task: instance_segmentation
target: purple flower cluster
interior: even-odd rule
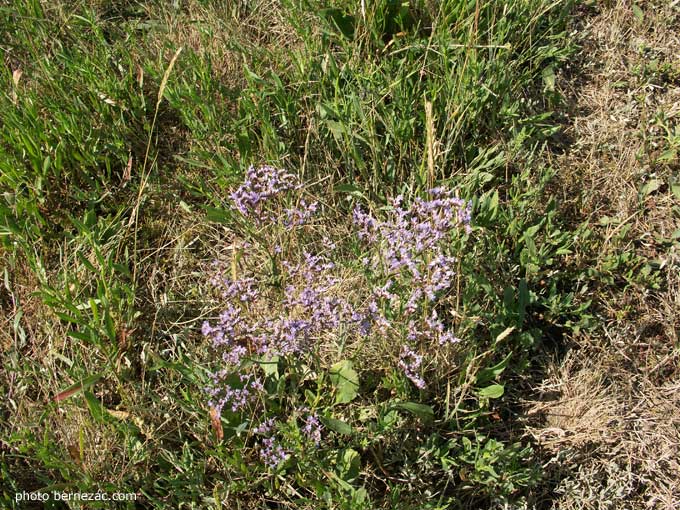
[[[267,467],[274,469],[282,462],[286,460],[290,457],[289,453],[276,441],[275,433],[276,425],[274,418],[269,418],[253,429],[253,432],[258,435],[264,436],[260,442],[260,457]]]
[[[273,469],[290,457],[290,455],[283,447],[277,437],[278,424],[274,418],[268,418],[252,429],[253,433],[259,436],[263,436],[259,442],[260,446],[260,457],[267,466]],[[306,415],[301,430],[303,437],[315,445],[320,445],[322,428],[318,415],[314,412],[310,412],[308,408],[302,407],[296,411]]]
[[[321,434],[322,426],[316,413],[312,413],[307,416],[303,425],[302,430],[305,437],[316,445],[320,444],[321,438]]]
[[[285,434],[281,432],[279,425],[275,418],[270,417],[252,429],[252,433],[261,437],[255,442],[259,444],[259,454],[261,459],[267,467],[274,469],[278,467],[280,463],[290,458],[290,453],[282,446],[280,437]],[[311,412],[306,406],[296,409],[296,413],[301,413],[304,417],[303,423],[300,429],[303,438],[317,446],[320,444],[322,431],[323,427],[316,412]]]
[[[262,219],[263,205],[270,199],[280,193],[300,188],[297,177],[282,170],[269,166],[264,166],[257,168],[251,166],[246,173],[245,181],[230,196],[235,208],[245,216],[251,217],[257,220]]]
[[[259,425],[253,429],[253,433],[261,435],[270,435],[275,427],[275,418],[269,418],[264,421]]]
[[[408,377],[418,389],[425,389],[425,382],[419,374],[423,359],[422,355],[418,354],[406,346],[403,346],[400,357],[399,366],[407,377]]]
[[[458,230],[471,231],[471,210],[472,204],[454,196],[451,191],[439,187],[429,191],[429,199],[416,198],[409,208],[402,206],[403,198],[399,197],[392,201],[392,206],[385,219],[379,219],[357,207],[353,214],[353,221],[358,230],[358,238],[374,251],[374,257],[364,257],[362,263],[366,269],[375,274],[383,273],[387,280],[385,287],[373,289],[373,299],[370,303],[366,317],[370,317],[374,324],[380,324],[382,332],[387,330],[384,316],[377,312],[379,303],[392,310],[392,314],[407,324],[407,340],[412,344],[426,345],[434,341],[442,346],[461,341],[439,319],[435,308],[443,295],[451,288],[454,282],[456,258],[449,254],[453,232]],[[423,359],[408,347],[404,347],[399,364],[407,377],[420,389],[426,384],[416,373]],[[401,294],[393,289],[402,289]],[[403,296],[400,301],[397,295]]]
[[[446,272],[441,272],[442,267],[448,260],[443,254],[443,249],[453,230],[461,227],[470,232],[471,210],[472,204],[454,196],[448,191],[440,187],[429,191],[432,196],[431,200],[416,199],[410,208],[404,209],[401,205],[404,199],[400,196],[393,200],[391,213],[386,220],[380,221],[357,207],[353,213],[354,224],[359,228],[358,237],[372,245],[379,245],[383,261],[389,273],[397,273],[403,269],[408,270],[414,278],[422,278],[422,263],[426,254],[432,256],[434,266],[429,269],[440,269],[439,279],[446,277]]]
[[[241,244],[242,252],[256,254],[241,260],[238,279],[229,264],[217,263],[211,282],[225,304],[217,317],[203,323],[202,331],[221,358],[221,366],[212,375],[208,391],[211,406],[220,414],[223,410],[260,412],[270,396],[265,393],[265,375],[258,362],[278,357],[303,360],[304,364],[313,364],[318,346],[326,340],[339,337],[370,340],[371,336],[405,339],[395,345],[400,350],[398,366],[417,388],[424,389],[423,353],[434,346],[442,347],[460,342],[440,315],[447,310],[444,298],[454,285],[457,260],[451,251],[455,232],[470,231],[471,205],[442,187],[431,190],[427,199],[417,198],[406,208],[401,197],[393,200],[391,209],[379,218],[356,207],[352,218],[359,238],[364,243],[367,255],[362,259],[365,280],[351,293],[339,291],[345,282],[333,259],[336,249],[332,240],[323,238],[322,252],[314,251],[312,242],[296,257],[293,241],[299,242],[299,237],[287,238],[319,211],[318,202],[304,200],[295,192],[302,188],[295,176],[270,166],[249,169],[243,183],[230,195],[234,208],[260,227],[273,226],[276,242],[269,246]],[[252,430],[261,437],[260,456],[266,465],[274,468],[290,456],[276,439],[277,423],[271,417]],[[322,427],[317,415],[304,408],[296,411],[304,418],[299,430],[309,442],[320,444]],[[277,269],[276,285],[262,273],[262,264],[257,255],[270,256]],[[287,247],[283,257],[282,245]]]
[[[236,298],[242,302],[251,302],[256,299],[258,292],[257,288],[258,284],[257,280],[253,277],[233,280],[225,274],[224,270],[219,268],[218,264],[214,265],[218,268],[210,281],[213,286],[221,291],[221,297],[226,300],[230,300]]]
[[[277,443],[274,437],[270,437],[262,439],[262,446],[260,452],[260,456],[263,462],[270,468],[275,469],[280,463],[285,461],[290,457],[289,453],[285,451],[281,445]]]
[[[266,283],[249,276],[240,280],[231,280],[218,270],[219,276],[211,279],[226,300],[224,308],[216,320],[203,322],[202,333],[211,339],[213,346],[221,355],[223,368],[212,375],[212,386],[209,390],[212,400],[211,404],[219,413],[224,406],[230,406],[234,411],[242,409],[253,400],[254,392],[262,386],[255,383],[260,379],[253,375],[257,370],[255,365],[243,362],[259,358],[270,359],[275,356],[303,356],[314,350],[315,343],[326,335],[336,334],[342,328],[345,332],[357,327],[366,317],[358,315],[347,299],[338,296],[335,287],[340,281],[333,275],[334,263],[322,257],[305,253],[301,264],[282,261],[287,283],[279,294],[268,287]],[[243,378],[246,372],[250,377],[242,388],[233,388],[226,380],[237,372]]]
[[[285,218],[283,222],[284,226],[288,227],[293,226],[300,226],[305,224],[318,210],[318,202],[315,201],[309,204],[303,199],[301,199],[299,205],[295,207],[285,209]]]
[[[309,333],[318,339],[325,334],[338,332],[341,327],[346,330],[358,327],[365,319],[346,298],[338,295],[337,287],[341,280],[334,275],[335,264],[331,261],[324,257],[304,252],[304,259],[302,263],[294,264],[283,262],[288,274],[293,282],[285,287],[283,303],[284,308],[306,318]]]
[[[461,340],[455,336],[452,332],[445,330],[445,326],[438,318],[436,310],[432,310],[430,317],[426,321],[428,338],[432,338],[436,337],[439,345],[443,346],[449,344],[459,343]]]
[[[257,398],[264,388],[261,378],[253,374],[243,374],[239,375],[240,387],[233,387],[223,379],[229,375],[229,370],[221,370],[211,375],[212,385],[205,389],[210,397],[209,406],[215,410],[217,417],[221,416],[224,407],[229,406],[232,412],[237,412],[243,409],[250,403]]]
[[[308,202],[303,198],[297,199],[297,205],[281,209],[281,199],[285,197],[288,192],[296,191],[303,187],[296,176],[274,167],[265,165],[258,168],[251,166],[246,173],[245,181],[230,196],[234,208],[253,222],[260,225],[267,224],[280,224],[289,228],[306,224],[311,217],[317,213],[319,206],[317,201]]]
[[[421,303],[427,301],[434,302],[439,294],[451,287],[455,273],[453,268],[458,259],[446,253],[452,232],[462,226],[467,230],[470,228],[470,212],[471,204],[453,196],[441,188],[436,188],[430,192],[435,197],[428,201],[418,198],[408,210],[400,206],[403,200],[400,196],[391,203],[393,207],[387,219],[380,221],[357,208],[353,211],[354,224],[359,228],[358,237],[377,249],[380,257],[372,259],[364,258],[364,265],[375,271],[382,269],[392,278],[408,278],[411,293],[406,303],[406,311],[410,314],[416,313]]]

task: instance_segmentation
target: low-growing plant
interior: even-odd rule
[[[535,348],[556,329],[585,327],[587,299],[563,268],[575,242],[545,195],[551,172],[539,165],[540,143],[556,131],[549,109],[558,104],[557,70],[569,54],[565,27],[570,1],[367,2],[287,0],[276,2],[82,2],[77,5],[23,0],[0,7],[0,37],[6,57],[0,133],[0,237],[2,256],[3,354],[0,470],[15,490],[35,490],[57,483],[74,490],[122,489],[137,493],[146,508],[262,507],[288,504],[296,508],[458,508],[518,497],[533,482],[532,457],[517,441],[513,378],[534,362]],[[205,320],[204,261],[214,253],[215,312],[203,329],[216,346],[206,365],[205,339],[196,326]],[[253,168],[232,195],[230,211],[216,210],[240,169],[260,160],[298,170],[305,183],[274,167]],[[220,248],[211,245],[220,228],[212,220],[225,220],[229,233]]]
[[[243,183],[230,196],[233,222],[241,227],[218,254],[211,282],[222,305],[217,318],[203,322],[202,333],[211,340],[217,359],[208,388],[210,415],[216,438],[239,448],[244,474],[274,492],[284,483],[306,488],[324,501],[329,490],[352,506],[368,501],[377,468],[391,481],[394,474],[414,461],[400,447],[425,441],[435,421],[446,424],[448,416],[437,413],[427,386],[432,382],[437,388],[456,383],[459,369],[454,363],[466,343],[460,336],[458,257],[470,240],[472,204],[442,186],[429,190],[426,197],[395,197],[387,206],[369,212],[357,204],[350,222],[328,231],[330,207],[310,198],[310,192],[293,175],[269,166],[250,168]],[[493,386],[479,394],[482,400],[497,397]]]

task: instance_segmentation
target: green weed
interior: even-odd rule
[[[0,246],[2,265],[3,372],[0,410],[3,505],[16,508],[12,490],[62,490],[136,492],[139,506],[151,508],[245,508],[287,504],[300,508],[448,508],[520,500],[537,480],[534,454],[511,429],[499,430],[497,416],[508,417],[514,379],[531,365],[533,352],[553,333],[590,327],[588,301],[574,281],[584,278],[579,268],[564,272],[565,259],[578,250],[578,234],[567,228],[548,192],[553,172],[540,158],[546,140],[557,131],[551,111],[561,105],[554,75],[572,52],[564,31],[572,2],[526,1],[365,2],[294,0],[275,2],[44,2],[25,0],[0,7],[0,46],[7,62],[0,72]],[[440,183],[472,202],[474,222],[468,241],[452,240],[448,250],[459,254],[446,327],[466,338],[466,348],[435,356],[428,367],[429,389],[421,393],[387,355],[390,345],[371,345],[354,360],[344,339],[331,346],[339,352],[333,363],[305,366],[284,360],[260,360],[273,413],[281,416],[299,404],[316,413],[331,437],[322,451],[303,440],[304,414],[289,414],[278,432],[297,460],[283,469],[266,469],[253,460],[253,418],[227,412],[221,421],[212,415],[204,392],[213,363],[199,325],[220,306],[207,290],[206,275],[219,241],[236,242],[247,234],[269,249],[261,268],[272,290],[281,286],[284,275],[272,250],[278,238],[264,235],[259,225],[238,218],[226,198],[249,166],[265,163],[286,168],[310,183],[327,216],[317,230],[339,237],[340,266],[353,275],[364,252],[349,234],[347,217],[356,204],[382,215],[399,193],[409,202]],[[625,279],[636,282],[637,262],[607,258],[598,276],[631,268]],[[290,242],[293,251],[324,242],[302,236]],[[410,283],[404,280],[399,291],[406,297]],[[670,126],[665,139],[674,147]]]

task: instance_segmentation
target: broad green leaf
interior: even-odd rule
[[[368,500],[368,494],[365,488],[363,487],[359,487],[361,488],[357,489],[353,496],[352,501],[353,504],[358,505],[362,504],[366,501]]]
[[[615,225],[620,223],[622,221],[618,218],[614,217],[611,217],[606,215],[601,217],[598,221],[599,224],[604,226]]]
[[[279,360],[279,356],[274,356],[267,360],[262,359],[257,362],[263,370],[267,376],[273,375],[277,379],[279,378],[278,367]]]
[[[88,270],[95,274],[98,274],[98,272],[89,260],[79,251],[76,254],[78,258]]]
[[[84,396],[88,407],[92,416],[97,422],[102,423],[105,421],[105,413],[104,408],[101,402],[89,391],[84,391]]]
[[[672,192],[679,201],[680,199],[680,183],[674,183],[670,186]]]
[[[642,10],[637,4],[633,4],[632,7],[632,11],[634,15],[639,22],[642,22],[644,19],[644,14]]]
[[[360,188],[351,184],[340,184],[334,188],[334,192],[339,193],[344,193],[359,198],[366,199],[365,195]]]
[[[382,416],[380,417],[379,421],[379,425],[384,428],[388,429],[397,422],[398,418],[398,414],[396,409],[391,409]]]
[[[667,149],[669,150],[665,150],[658,158],[658,161],[664,163],[671,163],[677,159],[678,155],[677,156],[677,151],[674,149]]]
[[[214,222],[226,224],[230,224],[232,220],[232,215],[231,211],[226,210],[207,206],[205,207],[206,213],[206,219]]]
[[[434,420],[434,411],[431,406],[423,404],[412,402],[404,402],[395,404],[392,408],[404,410],[413,414],[417,416],[425,422],[427,423]]]
[[[353,431],[351,426],[345,422],[337,419],[324,417],[320,417],[320,420],[326,428],[337,433],[345,435],[351,435]]]
[[[330,131],[338,143],[341,143],[343,139],[343,136],[348,134],[348,131],[345,125],[337,121],[328,119],[324,121]]]
[[[308,404],[315,407],[316,405],[317,400],[317,396],[311,391],[309,389],[305,389],[304,393],[307,403]]]
[[[74,324],[80,324],[81,321],[73,317],[72,316],[62,312],[55,312],[56,315],[63,320]]]
[[[116,328],[113,321],[111,314],[108,310],[105,310],[104,313],[105,331],[111,342],[116,342]]]
[[[495,219],[496,216],[498,211],[499,203],[499,195],[498,190],[495,190],[493,194],[491,196],[489,203],[488,208],[491,214],[491,219]]]
[[[332,366],[329,373],[331,382],[336,388],[336,403],[347,403],[353,400],[357,395],[359,387],[359,381],[357,372],[353,368],[351,360],[342,360]]]
[[[248,64],[244,64],[244,73],[245,75],[249,80],[258,84],[264,84],[266,83],[264,79],[260,76],[252,71],[247,65]]]
[[[543,69],[542,73],[542,77],[545,89],[551,92],[555,90],[555,86],[556,78],[553,66],[548,66]]]
[[[79,331],[69,331],[68,333],[67,331],[67,336],[80,340],[87,342],[93,342],[92,334]]]
[[[532,237],[529,237],[525,236],[526,251],[531,259],[531,261],[535,260],[537,256],[537,249]],[[531,230],[535,227],[530,227]]]
[[[496,377],[502,373],[507,366],[512,355],[511,353],[499,363],[497,365],[484,369],[480,370],[476,377],[476,384],[483,384],[492,380]]]
[[[123,264],[113,263],[112,266],[116,271],[126,276],[131,277],[131,274],[127,265]]]
[[[359,475],[361,466],[361,459],[359,453],[349,447],[338,452],[337,465],[337,471],[340,478],[346,481],[354,480]]]
[[[498,384],[494,384],[484,388],[480,389],[478,393],[480,397],[491,398],[489,399],[500,398],[504,393],[504,387]]]
[[[661,181],[657,179],[652,179],[643,185],[640,191],[641,197],[645,197],[659,189],[661,185]]]
[[[538,223],[527,228],[523,236],[524,239],[533,239],[543,226],[544,222],[543,220]]]

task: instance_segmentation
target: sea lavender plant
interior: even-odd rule
[[[264,205],[273,197],[278,196],[287,191],[300,188],[300,184],[295,176],[284,171],[270,166],[264,166],[257,168],[252,166],[247,170],[244,182],[230,196],[235,209],[255,221],[273,221],[271,214],[264,214]]]
[[[266,466],[272,469],[277,468],[280,463],[286,461],[290,456],[277,439],[276,434],[277,424],[274,418],[269,418],[253,429],[253,433],[262,437],[259,442],[259,454],[261,459]]]
[[[308,415],[305,420],[302,431],[306,438],[312,442],[316,445],[320,444],[321,438],[321,434],[322,426],[316,413]]]
[[[318,446],[321,441],[322,436],[321,435],[323,427],[321,423],[318,415],[315,411],[311,411],[307,406],[301,406],[295,410],[295,415],[300,418],[303,418],[302,425],[299,429],[304,439]]]
[[[260,453],[260,456],[267,467],[274,469],[281,463],[290,457],[289,453],[285,451],[281,445],[276,442],[275,438],[271,437],[262,439],[262,445]]]
[[[287,208],[284,212],[286,217],[283,222],[284,226],[288,227],[304,225],[309,219],[315,215],[318,210],[318,202],[316,201],[308,204],[304,199],[301,199],[299,204],[295,207]]]
[[[328,257],[305,251],[298,260],[289,260],[282,256],[281,246],[277,243],[273,250],[281,270],[282,291],[275,290],[256,264],[248,265],[249,257],[236,279],[234,265],[216,262],[210,282],[224,302],[223,309],[216,319],[204,322],[201,330],[221,357],[221,367],[211,375],[211,384],[207,389],[213,411],[218,417],[225,407],[234,412],[244,411],[249,405],[253,409],[266,403],[262,372],[257,360],[270,360],[276,357],[301,359],[311,356],[319,339],[358,327],[355,310],[347,299],[338,296],[335,288],[340,280],[334,275],[335,265]],[[318,202],[290,195],[300,193],[301,186],[295,176],[273,167],[251,168],[244,181],[231,196],[234,209],[262,227],[279,227],[278,238],[283,238],[300,228],[318,211]],[[255,254],[260,248],[269,253],[268,247],[261,247],[261,237],[241,243],[242,253]],[[317,417],[310,415],[304,429],[314,439],[321,439]],[[271,445],[263,450],[270,457],[279,451]],[[297,203],[296,207],[283,208],[286,202]],[[333,248],[333,241],[324,243]]]
[[[423,356],[415,352],[406,346],[403,346],[399,362],[399,366],[407,377],[411,380],[416,387],[420,389],[424,389],[426,385],[424,380],[420,377],[419,372],[423,360]]]
[[[382,221],[357,207],[353,214],[353,221],[358,230],[357,235],[376,255],[362,259],[363,266],[373,274],[383,274],[387,281],[385,287],[372,289],[374,298],[369,304],[368,316],[374,322],[382,321],[382,331],[386,332],[384,315],[376,313],[378,300],[397,318],[397,322],[407,323],[406,339],[413,346],[428,344],[433,341],[442,346],[456,343],[460,341],[444,324],[438,317],[436,308],[442,295],[449,291],[454,282],[455,274],[454,268],[458,259],[450,253],[452,235],[459,230],[469,233],[471,229],[471,203],[454,196],[451,191],[439,187],[429,191],[429,199],[416,198],[408,209],[403,206],[403,197],[399,196],[391,202],[392,208]],[[424,380],[416,374],[422,362],[422,357],[405,345],[398,363],[406,376],[419,388],[425,387]],[[402,298],[400,302],[394,289],[402,289]]]
[[[403,339],[389,344],[395,346],[396,365],[418,389],[425,388],[425,358],[432,347],[444,348],[460,341],[445,320],[447,308],[444,298],[451,290],[455,281],[456,254],[451,251],[453,237],[457,231],[470,232],[471,204],[460,199],[444,188],[431,189],[427,199],[416,198],[407,208],[402,197],[396,197],[386,214],[379,218],[356,207],[353,214],[353,225],[367,255],[362,258],[363,278],[358,278],[351,294],[337,292],[343,281],[336,259],[336,242],[324,236],[320,242],[298,243],[311,218],[321,212],[318,203],[301,198],[302,187],[295,176],[272,166],[248,169],[245,180],[230,196],[235,210],[240,212],[246,220],[271,233],[275,242],[269,245],[267,237],[255,236],[240,243],[238,277],[233,254],[231,264],[217,263],[211,282],[223,302],[223,308],[217,317],[203,324],[202,330],[220,356],[220,366],[212,375],[208,391],[211,406],[219,417],[224,408],[236,413],[248,412],[250,416],[269,416],[270,399],[277,399],[273,409],[305,417],[299,429],[305,438],[315,444],[321,444],[323,428],[316,412],[294,405],[298,398],[291,394],[289,403],[283,402],[281,394],[267,389],[267,377],[259,363],[282,358],[290,369],[304,365],[320,370],[319,348],[326,340],[357,339],[357,345],[378,337]],[[277,437],[281,433],[276,421],[271,416],[252,429],[259,438],[260,459],[271,469],[291,456]],[[277,270],[276,284],[264,273],[258,256],[272,257]]]

